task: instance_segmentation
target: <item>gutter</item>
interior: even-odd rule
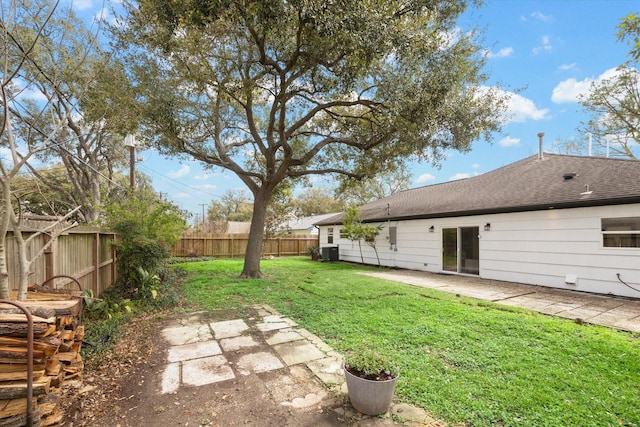
[[[565,209],[587,207],[610,206],[640,203],[640,196],[613,199],[586,201],[561,202],[545,204],[514,206],[510,207],[492,208],[445,212],[429,213],[410,215],[386,216],[361,219],[363,223],[368,223],[386,221],[413,220],[422,219],[461,217],[492,214],[513,213],[550,210],[553,209]],[[338,225],[343,225],[342,221],[313,224],[317,227],[319,225],[325,226]]]

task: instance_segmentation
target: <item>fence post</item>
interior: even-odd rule
[[[44,252],[45,263],[45,275],[44,279],[45,281],[56,275],[55,266],[55,253],[57,248],[53,246],[57,246],[57,242],[53,242]],[[43,241],[44,245],[48,244],[51,240],[51,235],[46,233],[43,236]]]
[[[97,290],[99,285],[100,261],[100,242],[99,233],[93,233],[93,243],[92,247],[93,251],[93,257],[92,261],[94,265],[94,271],[91,280],[93,281],[91,286],[92,290]]]

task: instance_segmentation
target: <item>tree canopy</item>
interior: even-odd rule
[[[617,68],[609,77],[599,82],[592,84],[591,91],[580,100],[584,108],[592,114],[590,120],[584,124],[582,130],[593,134],[596,142],[596,146],[602,154],[614,157],[624,157],[635,159],[640,158],[640,149],[638,145],[640,141],[640,71],[637,66],[640,59],[640,19],[637,14],[630,14],[621,20],[617,33],[619,41],[627,41],[630,45],[629,55],[631,59]]]
[[[338,2],[307,0],[229,0],[206,2],[194,0],[143,0],[129,4],[126,24],[117,28],[137,87],[142,123],[152,141],[165,152],[185,154],[213,166],[234,171],[253,194],[254,205],[251,231],[242,277],[260,277],[259,261],[267,206],[280,185],[314,175],[332,174],[342,178],[367,178],[411,159],[439,163],[447,149],[468,150],[472,141],[499,129],[504,100],[498,90],[485,87],[484,58],[476,33],[459,31],[455,21],[470,6],[479,6],[478,0],[345,0]]]

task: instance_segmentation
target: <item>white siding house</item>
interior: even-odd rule
[[[477,177],[405,191],[360,207],[362,221],[383,227],[375,243],[381,266],[441,273],[473,275],[483,278],[640,298],[640,162],[636,161],[545,154],[543,158],[531,157]],[[320,222],[320,247],[338,246],[339,260],[377,265],[378,261],[374,249],[364,241],[353,242],[340,236],[342,214]]]

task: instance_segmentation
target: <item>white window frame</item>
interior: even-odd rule
[[[603,248],[611,248],[640,249],[640,217],[610,217],[601,219],[602,244]],[[621,244],[627,242],[631,244]],[[611,244],[617,242],[619,244]]]

